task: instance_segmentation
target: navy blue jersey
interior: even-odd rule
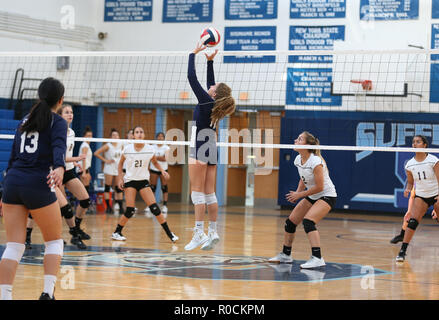
[[[22,123],[27,120],[27,116],[21,121],[16,130],[10,158],[7,171],[7,176],[14,176],[15,179],[24,179],[28,184],[33,182],[35,186],[37,185],[46,184],[46,177],[50,171],[50,166],[54,169],[61,167],[65,167],[65,162],[67,130],[67,123],[63,118],[52,112],[52,120],[50,125],[41,132],[21,132],[20,129]]]
[[[189,56],[188,71],[188,79],[191,87],[198,100],[198,103],[194,110],[193,119],[196,123],[197,129],[197,134],[200,130],[208,128],[212,129],[211,125],[211,116],[212,110],[214,106],[214,100],[203,88],[199,82],[196,75],[195,66],[195,54],[191,53]],[[213,65],[213,61],[207,61],[207,91],[212,85],[216,85],[215,84]]]

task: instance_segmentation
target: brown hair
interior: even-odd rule
[[[212,110],[211,117],[211,125],[214,129],[218,122],[225,117],[234,113],[236,107],[234,98],[231,95],[231,91],[232,91],[230,87],[223,83],[219,83],[216,89],[216,93],[214,106]]]
[[[310,145],[320,145],[319,139],[310,133],[306,131],[305,131],[301,134],[304,134],[306,139],[306,143]],[[319,149],[309,149],[307,150],[311,153],[314,153],[315,155],[320,157],[325,165],[327,167],[324,159],[321,154],[321,150]]]
[[[415,135],[414,138],[418,137],[419,138],[422,140],[423,144],[425,144],[427,148],[429,144],[427,138],[423,135]]]

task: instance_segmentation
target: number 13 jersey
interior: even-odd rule
[[[152,145],[146,144],[144,146],[140,151],[135,150],[134,144],[129,144],[124,148],[123,153],[125,160],[125,166],[126,172],[124,178],[124,182],[126,183],[130,181],[136,181],[149,180],[150,175],[149,172],[149,164],[151,159],[154,155],[155,149]]]
[[[412,173],[414,179],[415,187],[415,194],[420,197],[427,198],[432,197],[438,195],[438,182],[435,174],[433,169],[435,165],[439,160],[436,156],[429,154],[423,161],[419,162],[413,157],[406,163],[405,170],[406,170]]]

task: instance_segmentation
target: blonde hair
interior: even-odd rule
[[[214,106],[212,110],[211,117],[211,125],[214,129],[218,122],[225,117],[234,113],[236,107],[234,98],[231,95],[231,88],[223,83],[219,83],[216,89],[216,93]]]
[[[310,133],[306,131],[305,131],[301,134],[305,134],[306,144],[313,145],[320,145],[319,139]],[[321,150],[319,149],[309,149],[307,150],[311,153],[314,153],[315,155],[320,157],[325,165],[326,169],[327,167],[326,163],[325,161],[321,154]]]
[[[70,107],[72,110],[73,112],[73,107],[71,105],[67,104],[64,104],[56,110],[56,113],[61,116],[63,111],[66,107]]]

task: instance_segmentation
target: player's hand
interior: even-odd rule
[[[108,160],[110,159],[106,159],[105,162],[106,163],[108,164],[115,163],[115,160],[114,159]]]
[[[197,44],[196,48],[192,51],[194,54],[200,53],[199,52],[204,50],[208,47],[207,46],[200,44],[202,43],[197,43]]]
[[[294,191],[290,191],[286,196],[286,198],[289,202],[294,203],[301,198],[300,193]]]
[[[215,57],[218,52],[218,49],[216,49],[215,52],[210,55],[209,56],[206,52],[205,55],[208,61],[213,61]]]
[[[438,218],[437,214],[435,210],[433,210],[432,213],[432,219],[437,220],[438,220]]]
[[[407,211],[404,217],[404,221],[407,222],[409,221],[411,217],[410,212],[411,211]]]
[[[78,161],[81,161],[86,159],[86,154],[80,154],[78,157]]]
[[[170,178],[170,177],[169,173],[163,170],[162,173],[163,176],[165,180],[169,180]]]
[[[64,172],[64,168],[63,167],[59,167],[51,171],[47,177],[48,180],[47,183],[51,189],[53,187],[58,187],[62,186]]]
[[[404,191],[404,197],[408,198],[407,197],[409,196],[410,192],[410,190],[406,189]]]
[[[123,179],[118,179],[117,187],[118,186],[122,191],[124,188],[124,184]]]

